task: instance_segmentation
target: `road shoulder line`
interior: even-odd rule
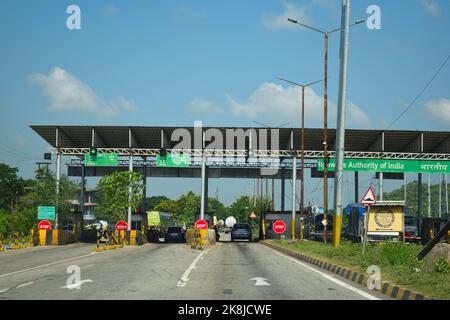
[[[366,274],[357,272],[353,270],[347,269],[338,265],[314,258],[303,253],[284,248],[266,241],[260,241],[261,244],[274,250],[316,266],[343,277],[353,282],[355,282],[367,288],[367,281],[368,277]],[[376,290],[376,291],[395,299],[400,300],[431,300],[431,298],[424,295],[405,288],[402,288],[395,284],[384,281],[381,284],[381,290]],[[319,270],[312,268],[317,271]]]

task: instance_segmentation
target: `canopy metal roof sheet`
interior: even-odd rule
[[[87,148],[92,146],[110,148],[142,148],[157,149],[164,147],[170,149],[175,145],[171,141],[172,134],[178,129],[187,130],[192,135],[191,143],[194,150],[194,127],[113,126],[77,126],[43,125],[30,125],[32,129],[53,147],[72,148]],[[387,131],[379,130],[364,130],[346,129],[345,151],[378,152],[433,153],[450,154],[450,132],[391,130]],[[270,144],[270,130],[279,130],[279,143],[278,150],[300,149],[301,130],[297,128],[273,128],[255,127],[251,128],[227,127],[202,127],[203,133],[209,129],[216,129],[223,133],[225,140],[227,130],[255,130],[258,138],[263,130],[268,130],[268,149],[274,150]],[[305,150],[323,150],[323,129],[317,128],[305,128]],[[335,151],[336,129],[328,129],[328,135],[329,151]],[[224,149],[226,145],[224,140]]]

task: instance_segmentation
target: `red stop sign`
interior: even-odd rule
[[[200,219],[195,222],[195,228],[196,230],[203,229],[208,229],[208,224],[205,220],[201,219]]]
[[[46,220],[43,220],[39,222],[38,227],[39,230],[51,230],[52,228],[52,226],[50,222]]]
[[[285,222],[281,220],[278,220],[274,222],[272,226],[273,231],[277,233],[277,234],[281,234],[285,232],[286,230],[286,224]]]
[[[128,230],[128,223],[125,221],[120,221],[116,223],[115,228],[118,231],[124,230]]]

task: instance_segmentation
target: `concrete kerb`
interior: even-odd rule
[[[331,263],[312,257],[300,252],[281,247],[272,243],[265,241],[260,241],[261,244],[288,255],[316,266],[343,277],[349,280],[357,283],[367,288],[367,281],[369,277],[364,273],[362,273]],[[432,298],[389,282],[382,281],[381,286],[381,293],[398,300],[432,300]]]

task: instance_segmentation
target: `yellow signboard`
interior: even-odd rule
[[[396,206],[386,205],[382,205],[378,206],[371,206],[368,213],[368,220],[367,233],[383,233],[392,232],[403,233],[404,229],[404,214],[403,212],[404,208],[400,205]]]
[[[157,227],[161,225],[160,213],[157,211],[150,211],[152,212],[147,212],[148,223],[148,227]]]

